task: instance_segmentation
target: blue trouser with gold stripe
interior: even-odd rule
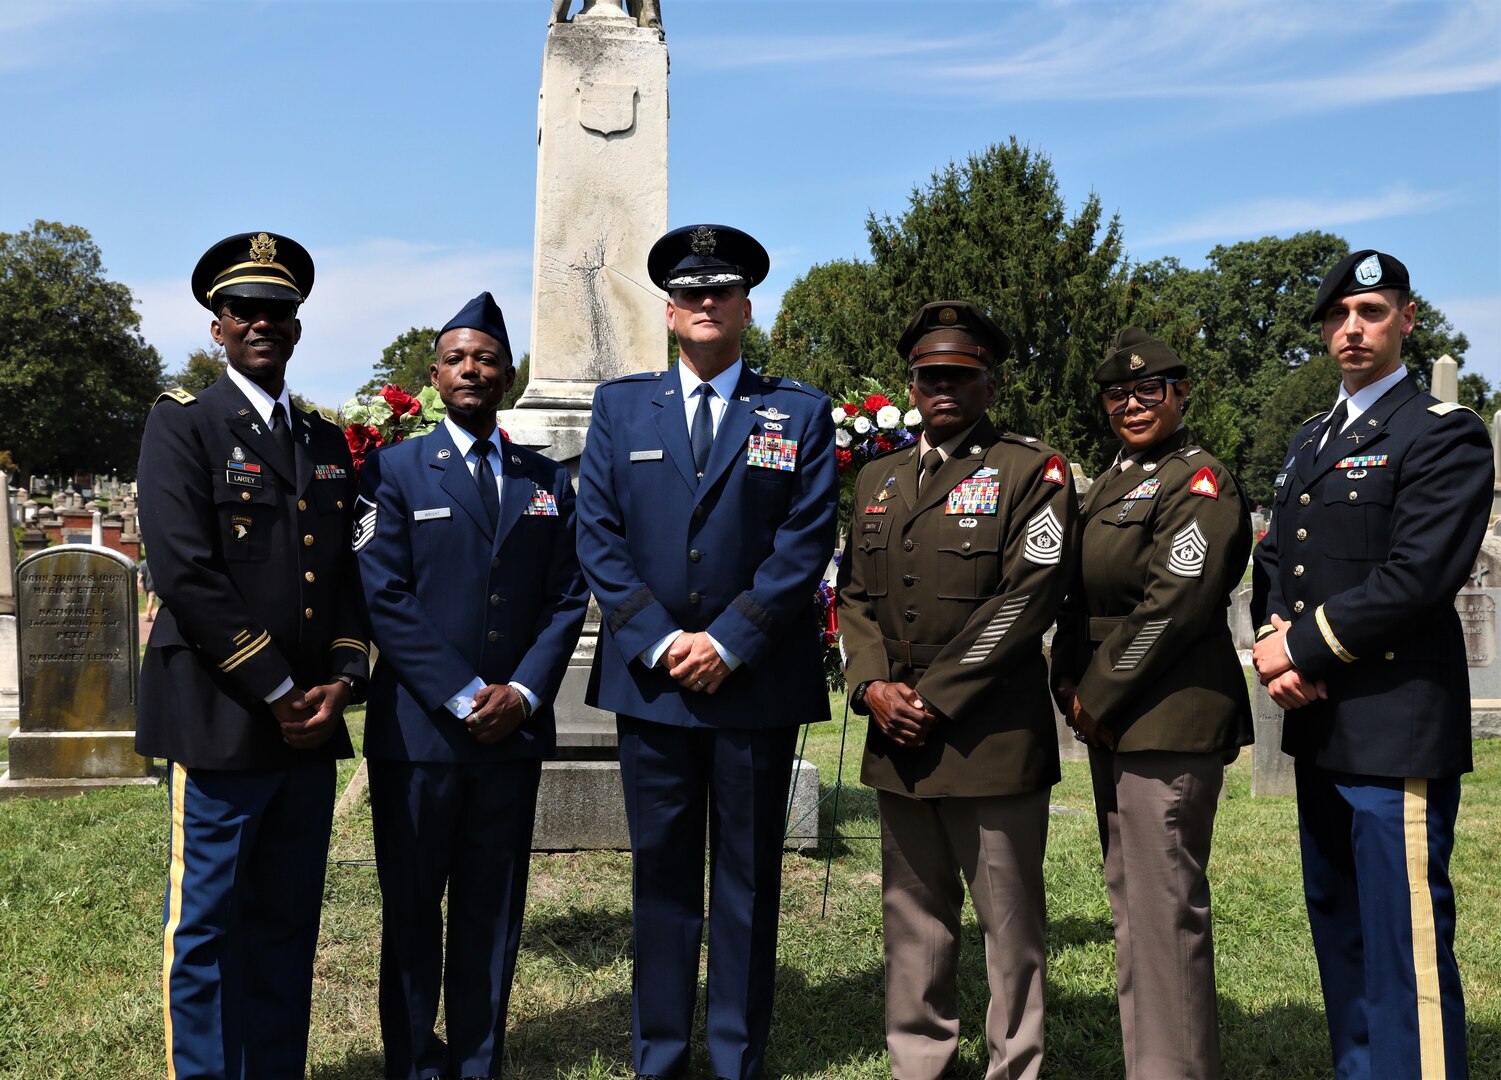
[[[334,761],[319,761],[284,770],[231,771],[171,767],[171,848],[164,916],[163,981],[169,1080],[208,1078],[287,1080],[305,1073],[313,969],[334,800],[336,767]]]
[[[1448,870],[1460,793],[1459,777],[1439,779],[1384,778],[1333,772],[1299,762],[1296,771],[1305,896],[1321,979],[1337,1080],[1461,1080],[1468,1076],[1463,996],[1454,951],[1455,903]]]

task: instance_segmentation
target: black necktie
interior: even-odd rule
[[[271,414],[272,428],[272,435],[284,456],[286,462],[290,464],[294,461],[293,440],[288,418],[285,410],[280,401],[275,401]]]
[[[936,447],[929,450],[922,456],[918,490],[920,494],[923,487],[940,469],[944,461],[942,453]]]
[[[494,474],[489,459],[488,449],[491,444],[487,441],[475,444],[476,464],[474,473],[481,500],[493,531],[498,521],[499,509],[499,498]]]
[[[710,405],[715,395],[714,389],[707,383],[701,383],[697,391],[700,398],[690,432],[690,442],[697,474],[701,477],[706,468],[714,438],[713,418]]]
[[[1332,452],[1338,454],[1338,438],[1348,416],[1348,399],[1341,399],[1324,423],[1320,442],[1316,444],[1315,471],[1319,469],[1326,455]]]

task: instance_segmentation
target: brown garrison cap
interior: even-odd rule
[[[941,364],[988,367],[1003,363],[1010,350],[1010,340],[990,317],[977,306],[967,301],[938,301],[922,305],[898,340],[898,353],[913,366]]]
[[[217,313],[225,300],[233,297],[289,301],[300,304],[312,290],[315,268],[310,255],[300,244],[283,235],[262,231],[237,234],[215,244],[200,259],[192,274],[191,288],[199,303]]]
[[[1344,296],[1386,288],[1408,291],[1410,287],[1408,271],[1404,264],[1392,256],[1372,249],[1362,249],[1348,255],[1334,266],[1322,281],[1314,308],[1310,314],[1310,321],[1319,321],[1328,307],[1334,300]]]
[[[1109,386],[1157,375],[1181,379],[1187,375],[1186,365],[1167,345],[1136,327],[1125,327],[1117,333],[1102,365],[1094,375],[1095,381],[1102,386]]]

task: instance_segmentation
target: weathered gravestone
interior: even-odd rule
[[[1464,635],[1472,704],[1472,735],[1477,738],[1501,736],[1501,658],[1498,654],[1497,611],[1501,596],[1501,538],[1486,534],[1470,577],[1455,599]]]
[[[21,561],[16,572],[17,623],[21,697],[19,727],[9,740],[9,772],[0,778],[0,798],[22,795],[62,796],[122,783],[151,783],[150,761],[135,754],[133,747],[138,656],[135,568],[129,559],[107,549],[85,545],[65,545],[33,554]]]

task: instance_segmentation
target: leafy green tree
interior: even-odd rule
[[[162,386],[162,366],[157,352],[139,335],[140,320],[129,288],[105,278],[100,252],[87,231],[79,227],[38,220],[29,231],[0,235],[0,390],[8,404],[0,417],[0,446],[11,450],[23,472],[109,472],[134,476],[145,419]]]
[[[1270,505],[1275,491],[1275,478],[1285,464],[1293,433],[1312,416],[1329,411],[1334,402],[1340,382],[1339,368],[1333,358],[1326,353],[1309,360],[1292,370],[1268,399],[1250,446],[1241,477],[1248,499],[1254,504]]]
[[[985,308],[1013,340],[1013,353],[1000,374],[1002,385],[993,414],[1000,427],[1041,435],[1090,470],[1102,466],[1108,426],[1095,403],[1092,377],[1114,332],[1129,320],[1131,308],[1118,219],[1105,219],[1099,197],[1093,193],[1070,219],[1048,159],[1013,140],[935,172],[926,188],[914,189],[900,218],[867,216],[871,262],[834,262],[813,269],[789,289],[772,336],[771,371],[810,380],[836,392],[851,388],[867,375],[894,389],[907,385],[906,366],[894,348],[901,331],[920,304],[946,298],[970,300]]]
[[[196,349],[189,353],[187,360],[182,368],[168,375],[166,380],[169,385],[180,387],[195,395],[210,386],[224,373],[226,366],[226,356],[222,347],[216,346],[211,349]]]
[[[1501,392],[1496,392],[1485,377],[1477,373],[1460,375],[1458,386],[1458,398],[1459,402],[1474,410],[1490,425],[1496,412],[1501,410]]]
[[[438,331],[429,327],[413,327],[404,332],[382,351],[381,360],[375,365],[373,377],[358,389],[357,395],[366,396],[376,393],[387,384],[393,384],[411,393],[429,383],[429,370],[434,354],[433,343]]]
[[[504,396],[500,405],[501,410],[513,408],[525,390],[529,380],[529,353],[525,353],[517,366],[516,377],[512,386]]]

